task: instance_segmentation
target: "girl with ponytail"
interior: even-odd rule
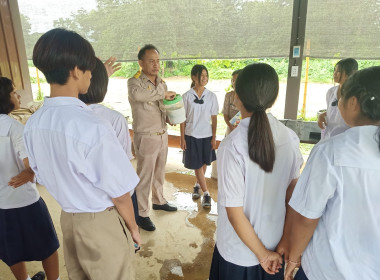
[[[341,115],[345,122],[350,128],[344,132],[318,144],[314,147],[289,203],[293,210],[290,243],[289,261],[285,275],[286,279],[292,279],[294,269],[298,265],[302,254],[302,265],[295,277],[296,280],[331,279],[379,279],[380,271],[378,256],[380,249],[380,190],[379,186],[380,178],[380,66],[360,70],[354,74],[344,83],[338,105]]]
[[[235,102],[242,116],[239,126],[230,133],[223,141],[218,150],[218,217],[217,238],[210,273],[210,279],[283,279],[282,258],[279,254],[274,252],[283,234],[286,212],[286,199],[291,192],[299,175],[300,168],[303,162],[299,147],[299,140],[295,133],[286,127],[267,111],[274,103],[278,95],[279,83],[276,71],[270,66],[266,64],[253,64],[246,67],[240,72],[236,82],[236,91],[237,95]]]

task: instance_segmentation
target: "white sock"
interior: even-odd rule
[[[28,275],[27,279],[25,280],[31,280],[30,276]]]
[[[209,192],[207,190],[205,193],[204,191],[204,196],[209,196]]]
[[[57,280],[60,280],[60,277],[58,277]]]

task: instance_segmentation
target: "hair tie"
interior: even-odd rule
[[[257,105],[254,109],[254,111],[260,112],[264,112],[266,110],[265,106],[261,105]]]
[[[373,96],[369,99],[372,101],[376,98]]]

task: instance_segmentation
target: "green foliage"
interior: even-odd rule
[[[44,95],[42,91],[43,90],[38,90],[36,100],[39,101],[43,101],[44,97]]]
[[[131,77],[139,70],[139,66],[137,62],[125,62],[127,63],[122,63],[122,65],[121,69],[116,72],[111,76],[113,77],[123,77],[127,78]]]
[[[233,71],[244,68],[247,65],[254,63],[266,63],[272,66],[277,72],[281,82],[286,82],[288,70],[288,58],[265,58],[263,59],[255,58],[250,59],[220,60],[203,60],[197,59],[189,60],[167,60],[161,62],[161,68],[164,74],[164,78],[176,76],[183,77],[190,77],[192,67],[196,64],[204,64],[208,69],[210,78],[215,80],[222,79],[230,79]],[[311,58],[309,65],[309,82],[314,83],[331,83],[332,81],[333,70],[335,65],[339,60],[337,59],[319,59]],[[130,78],[139,70],[139,66],[137,62],[122,62],[122,68],[113,75],[113,77],[119,77]],[[380,61],[376,60],[358,60],[359,69],[380,65]],[[302,80],[305,80],[306,63],[304,61],[303,65],[302,76]],[[33,62],[28,60],[28,67],[34,67]],[[41,83],[47,82],[43,75],[40,79]],[[36,84],[36,78],[31,76],[31,82]],[[230,90],[229,87],[226,91]]]
[[[300,149],[301,153],[304,157],[308,157],[311,151],[314,146],[314,144],[312,144],[300,143]]]
[[[33,76],[30,76],[30,82],[33,84],[37,84],[37,77]],[[45,77],[40,77],[40,83],[45,83],[47,82]]]

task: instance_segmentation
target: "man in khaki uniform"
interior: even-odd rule
[[[169,205],[163,196],[163,187],[165,176],[165,167],[167,158],[168,146],[168,140],[166,120],[166,112],[163,103],[163,99],[174,99],[175,95],[171,92],[168,93],[166,83],[157,75],[160,69],[159,52],[153,45],[146,45],[138,52],[138,62],[141,68],[134,76],[128,80],[128,94],[132,112],[133,121],[132,125],[134,133],[133,141],[137,162],[137,173],[140,178],[140,181],[136,188],[136,193],[138,202],[139,214],[137,221],[138,225],[145,230],[154,231],[155,227],[149,216],[149,199],[150,191],[152,190],[153,210],[176,211],[176,206]]]

